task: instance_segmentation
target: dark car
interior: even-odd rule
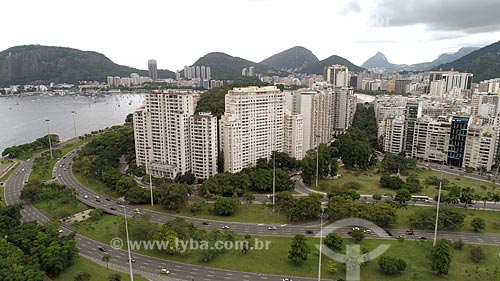
[[[422,236],[417,239],[421,240],[427,240],[427,237]]]
[[[392,237],[393,235],[389,230],[385,230],[385,231],[387,235]]]
[[[116,211],[116,208],[115,207],[111,207],[110,210],[112,210]]]
[[[313,234],[313,231],[311,230],[306,230],[306,232],[304,233],[309,234]]]
[[[414,235],[414,230],[412,229],[408,230],[406,232],[407,235]]]
[[[133,263],[137,262],[135,261],[137,260],[133,257],[129,260],[128,258],[127,261],[131,261]]]
[[[203,220],[202,225],[208,226],[206,225],[209,225],[209,223],[204,221]]]
[[[110,201],[110,198],[105,198],[106,201]]]
[[[99,251],[106,252],[106,250],[102,247],[100,246],[98,247]]]

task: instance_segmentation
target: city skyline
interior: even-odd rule
[[[500,9],[500,2],[488,0],[472,1],[436,1],[426,0],[413,3],[397,3],[392,0],[337,0],[327,4],[320,1],[308,1],[304,10],[305,3],[275,0],[256,0],[234,1],[219,0],[214,2],[196,1],[168,3],[144,2],[140,4],[129,2],[99,2],[95,1],[75,2],[53,1],[53,5],[36,1],[4,3],[5,21],[17,23],[5,30],[0,51],[17,45],[36,44],[68,47],[102,53],[116,63],[146,70],[148,59],[157,59],[159,69],[180,70],[186,65],[190,65],[205,54],[218,51],[257,62],[293,46],[302,46],[309,49],[321,60],[332,55],[343,56],[359,66],[377,51],[385,53],[391,63],[408,64],[431,61],[443,53],[455,52],[461,47],[473,46],[481,47],[497,41],[500,36],[500,19],[493,14]],[[262,21],[257,19],[265,15],[272,16],[273,21]],[[26,20],[19,20],[19,14],[12,11],[22,11]],[[313,13],[315,22],[304,24]],[[150,45],[142,38],[153,38]],[[75,19],[75,10],[83,16]],[[261,41],[270,43],[262,48]],[[218,39],[214,41],[214,34],[219,34]],[[337,44],[339,38],[343,39],[341,44]],[[178,44],[176,40],[189,43]],[[291,25],[282,25],[285,21]],[[146,28],[144,22],[149,22]]]

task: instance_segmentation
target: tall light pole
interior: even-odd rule
[[[76,111],[71,111],[73,119],[74,131],[75,138],[77,137],[77,133],[76,124],[75,117]]]
[[[153,200],[153,193],[152,182],[152,178],[151,173],[149,173],[149,166],[148,164],[149,160],[149,156],[151,147],[146,147],[146,149],[148,152],[148,158],[146,160],[146,173],[149,174],[149,181],[150,192],[151,206],[153,206],[154,205]]]
[[[123,208],[125,221],[126,235],[127,244],[128,258],[129,267],[130,275],[130,280],[132,281],[134,280],[133,275],[132,261],[131,257],[129,237],[128,226],[127,220],[126,209],[124,205],[119,205]]]
[[[321,136],[317,135],[316,134],[317,144],[317,152],[316,159],[316,176],[315,183],[316,189],[318,189],[318,185],[319,169],[319,151],[320,147],[319,138]]]
[[[323,229],[323,220],[325,217],[324,210],[325,210],[323,206],[322,207],[322,212],[320,216],[320,239],[319,254],[318,273],[318,281],[322,280],[321,279],[321,275],[322,259],[322,247]]]
[[[51,139],[50,134],[49,121],[50,121],[49,119],[45,119],[47,126],[48,133],[49,147],[50,152],[51,160],[53,160],[53,155],[52,150]]]
[[[435,246],[437,239],[438,220],[439,218],[439,209],[440,205],[441,193],[443,178],[443,173],[444,163],[446,159],[446,158],[442,160],[441,171],[440,182],[439,184],[438,197],[436,209],[436,215],[434,233],[433,246]],[[443,155],[447,155],[445,154],[443,153]]]

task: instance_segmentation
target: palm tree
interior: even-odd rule
[[[491,200],[493,200],[495,205],[496,205],[496,203],[500,202],[500,194],[498,193],[493,193],[491,197]]]
[[[107,268],[108,272],[109,270],[109,266],[108,264],[111,259],[111,256],[109,254],[105,254],[104,256],[103,254],[102,261],[105,262],[106,262]]]
[[[84,271],[77,273],[74,277],[74,281],[90,281],[91,276],[90,273]]]

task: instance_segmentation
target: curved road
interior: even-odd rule
[[[246,281],[255,280],[281,280],[283,276],[234,271],[193,265],[170,261],[134,253],[132,255],[137,261],[133,263],[134,273],[145,277],[151,280],[202,280],[206,281],[219,280],[242,280]],[[112,249],[109,245],[93,240],[81,235],[76,234],[77,247],[81,255],[99,262],[104,253],[98,249],[102,246],[113,257],[110,262],[110,267],[128,273],[128,255],[126,251],[122,250]],[[32,166],[32,159],[29,161],[23,162],[12,174],[5,184],[5,200],[8,205],[19,203],[21,191],[30,174]],[[42,224],[52,221],[50,217],[39,211],[31,205],[24,205],[21,213],[23,217],[23,221],[37,221]],[[79,199],[91,206],[103,208],[104,206],[117,205],[109,201],[104,200],[100,202],[96,202],[79,197]],[[56,172],[64,172],[64,168],[58,166],[63,163],[66,165],[71,162],[69,157],[65,157],[58,162],[55,169]],[[170,275],[166,276],[159,273],[163,267],[171,271]],[[73,231],[67,227],[62,227],[64,234],[68,234]],[[293,280],[315,280],[315,279],[299,277],[293,277]],[[133,212],[131,207],[127,206],[126,209],[131,216]],[[94,203],[104,203],[103,205],[93,204]],[[169,216],[170,220],[174,216]]]

